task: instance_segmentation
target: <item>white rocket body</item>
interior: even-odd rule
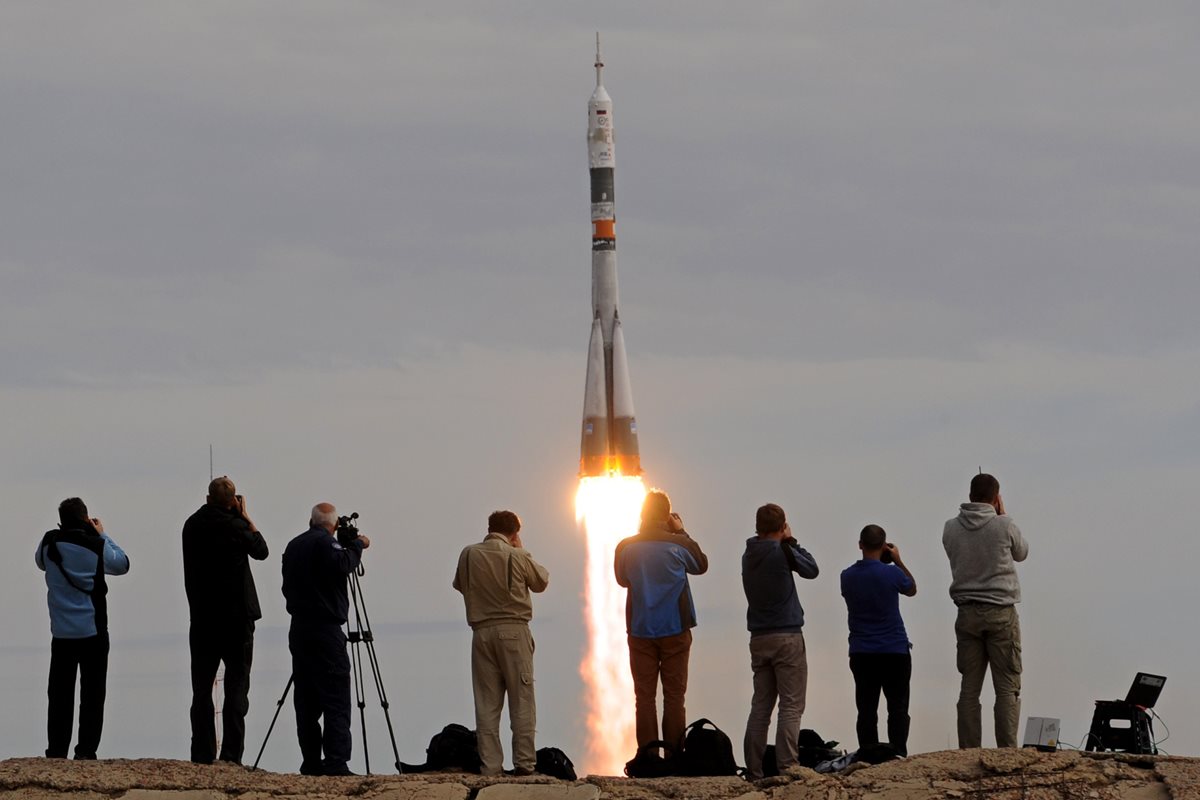
[[[592,330],[589,344],[581,443],[580,474],[586,476],[615,474],[638,475],[641,470],[632,392],[618,307],[614,182],[615,158],[611,99],[602,83],[602,69],[597,38],[596,87],[588,103],[588,150],[591,191],[592,247]]]

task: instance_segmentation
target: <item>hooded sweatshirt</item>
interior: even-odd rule
[[[958,516],[946,522],[943,535],[943,545],[950,562],[952,577],[949,593],[956,605],[975,603],[1010,606],[1020,602],[1020,588],[1014,563],[1024,561],[1028,554],[1028,546],[1020,530],[1011,517],[997,515],[994,507],[986,503],[963,503]]]
[[[752,537],[748,538],[742,560],[742,581],[748,604],[747,625],[752,637],[777,633],[800,633],[804,623],[804,614],[798,596],[792,572],[808,579],[816,578],[819,572],[817,565],[812,556],[793,539],[782,541]]]

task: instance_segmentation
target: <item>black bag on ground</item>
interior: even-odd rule
[[[739,774],[739,768],[735,760],[731,739],[708,719],[700,719],[689,725],[685,731],[682,750],[679,759],[681,768],[679,774],[690,776],[730,776]]]
[[[827,741],[812,729],[801,729],[798,738],[798,755],[797,760],[799,765],[812,769],[822,762],[838,758],[843,753],[837,749],[839,742],[833,740]]]
[[[476,732],[458,724],[449,724],[439,733],[432,737],[426,752],[428,760],[422,765],[401,764],[402,772],[411,773],[457,769],[473,773],[480,773],[481,763],[478,751]]]
[[[564,780],[575,781],[577,777],[572,761],[561,749],[552,747],[544,747],[537,750],[536,755],[536,764],[535,769],[537,773]]]
[[[651,778],[664,777],[679,774],[677,770],[677,757],[672,746],[661,740],[656,740],[639,747],[634,758],[626,763],[624,771],[627,776],[633,778]],[[665,756],[659,754],[660,748],[665,752]]]
[[[836,748],[839,743],[835,741],[825,741],[821,736],[811,729],[802,729],[798,737],[798,765],[813,769],[819,763],[837,758],[843,754]],[[780,774],[778,767],[776,746],[772,744],[766,746],[762,761],[762,771],[764,777],[774,777]]]

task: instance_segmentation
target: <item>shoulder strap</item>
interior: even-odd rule
[[[93,590],[85,588],[76,583],[69,572],[64,568],[62,556],[58,549],[58,543],[55,531],[48,531],[45,535],[41,546],[45,549],[46,555],[57,567],[69,585],[88,596],[92,596]],[[103,570],[103,557],[101,555],[98,569]]]

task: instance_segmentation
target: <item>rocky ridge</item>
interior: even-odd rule
[[[593,776],[572,783],[541,776],[521,778],[492,778],[460,773],[436,773],[326,778],[264,772],[224,765],[200,766],[186,762],[154,759],[81,762],[29,758],[0,761],[0,800],[245,800],[319,800],[348,797],[368,800],[688,800],[933,800],[940,797],[967,800],[1110,800],[1200,800],[1200,759],[1063,752],[1045,754],[1027,750],[971,750],[930,753],[875,766],[856,765],[842,775],[823,775],[801,768],[779,777],[751,783],[738,778],[685,778],[635,779]]]

